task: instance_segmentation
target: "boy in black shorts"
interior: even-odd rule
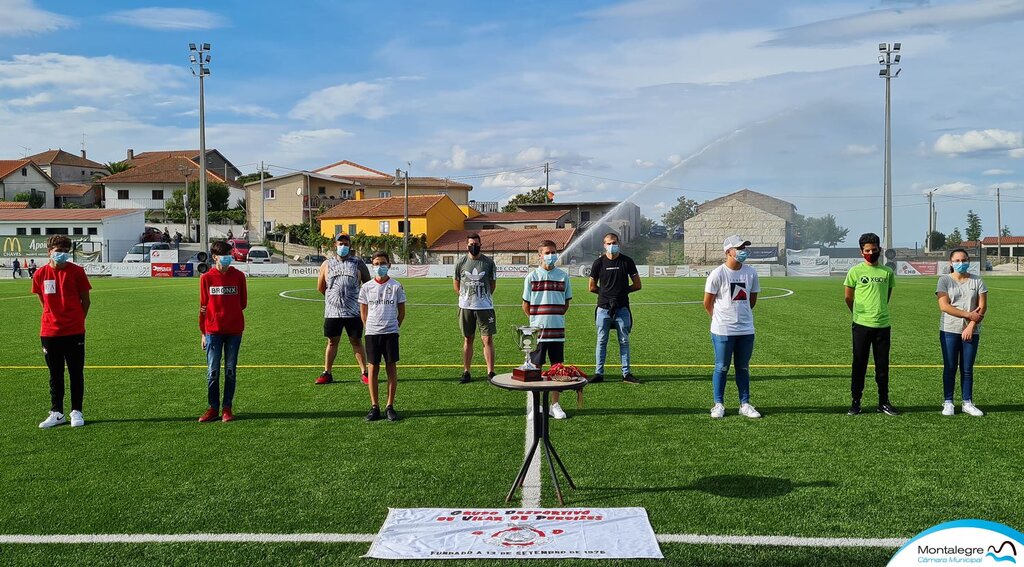
[[[375,421],[381,419],[379,403],[378,382],[381,360],[385,361],[387,377],[387,404],[384,413],[389,421],[397,421],[399,417],[393,406],[397,385],[397,364],[399,360],[399,330],[405,315],[406,296],[402,285],[388,276],[390,259],[387,253],[379,252],[372,256],[372,272],[374,279],[362,285],[358,296],[361,318],[365,328],[367,361],[369,366],[369,393],[372,407],[366,417],[366,421]]]

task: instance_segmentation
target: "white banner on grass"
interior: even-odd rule
[[[645,508],[576,509],[389,509],[388,516],[366,556],[381,559],[544,559],[567,558],[617,559],[634,558],[663,558]]]

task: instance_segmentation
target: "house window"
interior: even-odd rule
[[[271,200],[276,199],[276,190],[274,189],[266,189],[264,192],[264,199]]]
[[[31,234],[34,235],[41,235],[41,229],[39,228],[32,228],[31,230]]]
[[[512,255],[511,259],[511,263],[515,265],[523,265],[527,264],[527,255]]]
[[[117,199],[121,200],[125,200],[129,199],[129,190],[117,190]]]
[[[580,222],[589,222],[590,220],[590,211],[581,211],[580,214]]]
[[[349,227],[348,233],[350,236],[353,235],[357,234],[357,225],[355,224],[350,224]]]
[[[61,234],[68,235],[68,230],[64,227],[46,227],[46,234],[49,235]]]
[[[390,221],[379,221],[379,230],[380,234],[390,234]]]
[[[334,230],[333,235],[338,235],[343,233],[342,229],[344,225],[334,225]]]
[[[164,191],[162,190],[152,190],[152,199],[157,200],[163,200],[164,198]]]
[[[21,172],[22,176],[27,176],[27,168],[22,168]]]
[[[455,256],[450,255],[446,255],[442,257],[442,263],[448,265],[453,265],[455,262]]]
[[[269,232],[273,232],[275,227],[275,220],[268,220],[264,221],[264,231],[265,233]]]
[[[16,231],[16,235],[22,236],[23,235],[27,235],[27,229],[25,228],[17,228]]]
[[[405,233],[406,231],[406,224],[404,220],[400,220],[399,222],[398,220],[398,232],[401,233]]]
[[[96,227],[89,227],[87,230],[87,234],[90,235],[97,235],[98,231]]]
[[[324,186],[319,186],[318,189],[318,195],[326,195],[326,187]]]
[[[82,227],[74,227],[72,233],[75,235],[82,235],[84,234],[83,229]]]
[[[389,190],[380,190],[379,193],[379,197],[382,198],[390,198],[392,194],[393,193]]]
[[[341,192],[341,197],[344,199],[351,199],[353,195],[353,193],[351,189],[343,189]]]
[[[526,225],[525,224],[524,229],[536,229],[539,227],[536,225]]]

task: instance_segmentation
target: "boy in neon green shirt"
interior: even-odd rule
[[[879,394],[878,411],[895,417],[901,413],[889,401],[889,357],[891,341],[891,330],[888,304],[895,284],[895,276],[892,269],[878,263],[881,251],[879,237],[873,233],[866,233],[860,237],[859,242],[864,262],[853,267],[848,272],[844,283],[846,304],[852,313],[853,358],[851,380],[852,405],[847,415],[853,416],[861,413],[861,403],[869,355],[873,352],[875,364],[875,379]]]

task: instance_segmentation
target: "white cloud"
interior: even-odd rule
[[[0,11],[3,15],[0,19],[0,37],[27,35],[54,31],[72,26],[74,22],[69,18],[37,8],[32,0],[0,0]]]
[[[1013,170],[999,169],[989,169],[982,172],[982,176],[987,176],[1008,175],[1013,173]]]
[[[673,154],[667,157],[667,162],[671,165],[677,165],[682,162],[683,158],[680,154]]]
[[[335,85],[312,93],[295,105],[289,116],[296,119],[313,121],[330,120],[347,115],[355,115],[370,119],[381,118],[391,113],[379,101],[385,89],[381,83],[369,83],[360,81],[356,83]]]
[[[1012,191],[1024,189],[1024,183],[1012,182],[1004,182],[1002,183],[995,183],[988,186],[988,191],[990,195],[995,195],[995,190],[1000,189],[1005,191],[1008,190],[1012,190]]]
[[[850,144],[844,149],[843,153],[848,156],[862,156],[874,154],[878,152],[878,147],[875,145],[866,145]]]
[[[279,116],[269,109],[255,104],[234,104],[224,107],[228,111],[238,115],[255,117],[258,118],[276,118]]]
[[[1011,131],[996,129],[987,129],[985,130],[973,130],[960,134],[944,134],[937,139],[934,146],[934,150],[939,153],[955,155],[967,153],[995,150],[1015,150],[1024,146],[1024,134],[1019,131]],[[1011,153],[1011,157],[1024,157],[1024,152],[1017,156]]]
[[[971,184],[962,182],[954,182],[941,185],[935,188],[935,193],[939,195],[973,195],[978,192],[977,187]],[[926,189],[921,192],[927,194],[930,189]]]
[[[184,76],[184,70],[180,66],[143,64],[112,56],[92,57],[54,53],[45,53],[36,55],[16,55],[6,60],[0,59],[0,88],[35,90],[76,98],[100,99],[109,102],[109,98],[122,98],[145,93],[163,92],[177,87]]]
[[[633,167],[641,169],[656,168],[656,163],[646,160],[636,159],[633,163]]]
[[[118,11],[107,15],[106,19],[120,24],[157,30],[204,30],[221,28],[227,25],[227,20],[220,15],[206,10],[183,8],[172,8],[151,7],[138,9]]]
[[[1008,151],[1008,155],[1013,158],[1024,158],[1024,148],[1017,148]]]
[[[428,163],[428,169],[434,170],[442,168],[452,169],[457,171],[479,169],[506,169],[529,167],[539,167],[547,162],[564,167],[585,167],[593,164],[593,159],[575,152],[551,149],[537,146],[531,146],[519,151],[513,156],[498,152],[481,154],[474,154],[461,145],[457,144],[452,147],[450,157],[444,160],[434,159]]]
[[[52,94],[45,92],[20,98],[12,99],[7,101],[9,105],[17,107],[29,107],[50,102],[52,99]]]
[[[282,145],[291,146],[313,142],[321,143],[340,139],[351,136],[352,134],[341,129],[335,128],[330,128],[326,129],[302,130],[291,131],[281,135],[278,140]]]
[[[678,0],[633,0],[615,4],[584,13],[583,16],[598,20],[609,20],[618,22],[624,19],[638,19],[661,18],[693,10],[695,3]]]

